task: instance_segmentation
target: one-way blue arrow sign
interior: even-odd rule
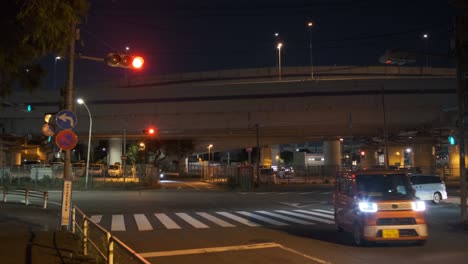
[[[56,114],[56,122],[59,127],[63,129],[71,129],[75,127],[77,123],[77,117],[75,113],[69,110],[62,110]]]

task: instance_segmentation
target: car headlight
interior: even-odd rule
[[[415,211],[425,211],[426,208],[425,203],[424,201],[414,201],[416,202],[412,202],[412,209]]]
[[[164,174],[162,172],[160,175],[160,178],[163,178],[164,176]]]
[[[360,202],[359,205],[359,207],[360,211],[365,212],[376,212],[378,211],[377,204],[375,203],[364,202]]]

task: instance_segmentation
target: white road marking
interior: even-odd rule
[[[196,228],[208,228],[210,227],[206,225],[194,218],[185,213],[174,213],[178,216],[185,221],[191,225]]]
[[[153,230],[153,228],[149,222],[147,218],[144,214],[134,214],[134,217],[139,231],[146,231]]]
[[[265,211],[255,211],[262,214],[264,214],[278,218],[288,221],[301,224],[308,225],[314,225],[314,223],[301,220],[278,214]]]
[[[334,210],[332,209],[328,210],[318,209],[314,209],[314,211],[326,213],[330,214],[334,214]]]
[[[125,230],[124,216],[122,215],[112,215],[111,231],[125,231],[126,229]]]
[[[304,213],[309,214],[315,215],[330,219],[334,219],[334,216],[332,215],[320,213],[311,211],[303,210],[293,210],[295,211]]]
[[[100,223],[102,219],[102,215],[92,215],[90,219],[93,223],[98,224]]]
[[[278,244],[274,243],[261,243],[259,244],[252,244],[236,246],[214,247],[208,248],[190,249],[180,250],[166,251],[154,252],[140,253],[139,255],[144,258],[148,258],[168,256],[174,256],[194,254],[214,253],[217,252],[234,251],[256,249],[278,247]]]
[[[198,254],[202,254],[222,252],[232,251],[249,250],[262,249],[269,248],[273,248],[277,247],[310,260],[314,261],[321,264],[331,264],[331,262],[326,261],[322,259],[312,256],[303,253],[276,243],[260,243],[256,244],[252,244],[233,246],[217,247],[205,248],[192,249],[178,250],[167,251],[151,252],[139,253],[140,256],[144,258],[152,258],[170,256],[176,256]]]
[[[271,219],[269,218],[244,211],[237,211],[237,213],[244,215],[250,218],[256,219],[270,224],[278,226],[285,226],[289,225],[289,224]]]
[[[154,213],[155,217],[168,229],[180,229],[182,228],[165,214],[161,213]]]
[[[206,219],[222,227],[235,227],[235,225],[233,225],[223,220],[209,214],[205,212],[199,212],[195,213]]]
[[[277,212],[290,215],[299,217],[320,222],[328,224],[334,224],[335,222],[333,221],[308,215],[300,214],[288,211],[280,210],[276,210],[276,212]]]
[[[304,192],[299,194],[301,194],[302,195],[306,195],[314,193],[312,192]]]
[[[218,214],[223,215],[223,216],[231,219],[238,222],[248,226],[255,227],[261,226],[260,224],[256,224],[256,223],[250,221],[250,220],[240,217],[237,216],[227,212],[215,212]]]

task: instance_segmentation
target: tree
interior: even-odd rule
[[[293,161],[294,157],[293,152],[289,151],[282,151],[280,154],[281,161],[282,159],[286,165],[287,163],[288,165],[293,163]]]
[[[87,13],[88,9],[88,0],[71,0],[67,1],[59,0],[12,0],[3,2],[0,14],[0,32],[2,39],[0,42],[0,97],[11,94],[12,89],[17,87],[32,90],[40,86],[47,72],[40,65],[38,61],[41,57],[51,53],[56,54],[65,54],[69,42],[71,38],[75,37],[75,32],[71,32],[71,24],[78,23],[79,19]]]

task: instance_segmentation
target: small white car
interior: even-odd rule
[[[442,200],[447,199],[447,195],[446,188],[445,184],[439,176],[427,175],[421,175],[410,175],[410,180],[412,185],[416,192],[415,194],[419,199],[424,200],[431,201],[436,204],[439,204]]]
[[[114,165],[110,165],[108,168],[108,176],[111,177],[120,177],[122,175],[122,171],[120,166]]]

